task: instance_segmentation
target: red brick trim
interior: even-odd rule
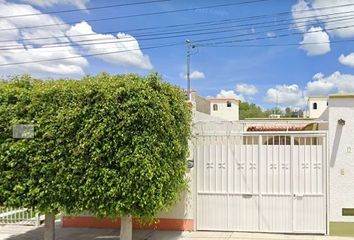
[[[95,217],[87,216],[83,216],[73,217],[63,216],[63,227],[92,228],[120,228],[120,219],[113,220],[105,218],[101,219]],[[193,219],[166,219],[160,218],[162,219],[158,219],[157,223],[146,225],[139,224],[136,220],[137,219],[133,220],[133,229],[147,229],[166,230],[185,231],[189,231],[193,230]]]

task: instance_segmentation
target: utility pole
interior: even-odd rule
[[[278,97],[278,90],[276,93],[276,110],[275,108],[276,113],[274,114],[278,114],[278,106],[279,108],[278,104],[279,106]]]
[[[186,73],[187,79],[187,86],[188,100],[191,100],[191,89],[190,72],[190,52],[191,48],[193,48],[196,46],[192,44],[190,40],[187,39],[186,41],[187,49],[187,75]]]

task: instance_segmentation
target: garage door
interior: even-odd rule
[[[222,135],[204,134],[197,137],[195,154],[197,169],[197,230],[204,230],[273,232],[300,233],[326,233],[326,199],[325,195],[326,159],[326,135],[313,132],[305,134],[298,133],[278,134],[260,133],[254,134]]]

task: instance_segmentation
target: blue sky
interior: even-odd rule
[[[232,3],[253,2],[249,0],[222,0],[218,1],[200,0],[172,0],[163,2],[104,9],[11,18],[0,18],[0,29],[15,27],[19,30],[7,31],[0,36],[0,41],[12,39],[12,43],[2,42],[3,47],[7,44],[19,46],[16,50],[0,52],[0,75],[5,76],[24,73],[30,73],[38,77],[70,77],[79,78],[85,74],[96,74],[103,71],[115,74],[134,72],[145,75],[152,71],[157,72],[163,76],[166,81],[185,87],[186,55],[185,39],[189,39],[196,44],[191,57],[191,67],[194,77],[200,79],[192,79],[192,86],[200,95],[236,97],[253,102],[266,108],[274,107],[277,100],[282,107],[304,108],[307,96],[341,92],[354,92],[354,55],[353,42],[349,42],[354,38],[354,18],[354,0],[333,1],[329,0],[268,0],[242,4],[151,16],[124,18],[106,21],[89,22],[90,19],[130,15]],[[143,2],[148,0],[71,0],[15,0],[0,0],[0,16],[6,16],[96,7],[121,3]],[[115,41],[119,32],[128,35],[131,41],[125,46],[99,44],[97,50],[79,43],[91,40],[71,36],[89,33],[99,43],[103,36]],[[99,57],[84,57],[89,54],[120,49],[122,47],[135,49],[140,47],[140,51],[112,54]],[[39,61],[52,58],[62,58],[79,55],[83,56],[77,59],[8,66],[6,64],[24,61]],[[212,26],[187,26],[176,28],[171,27],[163,29],[158,27],[179,24],[188,24],[204,21],[219,24]],[[219,38],[208,43],[227,41],[237,41],[212,47],[202,46],[200,40],[209,38]],[[60,41],[70,41],[70,46],[54,50],[47,45]],[[48,39],[52,42],[31,41],[32,38],[53,36],[70,36],[68,38]],[[23,28],[57,22],[63,26],[28,29]],[[220,24],[220,20],[242,18],[242,22]],[[156,39],[174,30],[181,33],[170,34],[174,38]],[[150,49],[144,49],[151,46],[155,47],[172,43],[180,44],[175,46]],[[267,18],[251,19],[245,20],[246,17],[262,15],[272,15]],[[156,29],[138,31],[133,29],[153,27]],[[211,31],[219,31],[219,33],[192,35]],[[106,32],[115,32],[110,36],[98,35]],[[252,42],[251,38],[263,38]],[[290,44],[290,46],[279,46],[279,44]],[[83,21],[87,21],[80,24],[70,24]],[[145,40],[154,36],[154,40]],[[154,35],[159,30],[161,35]],[[290,36],[282,37],[283,33]],[[244,45],[258,45],[252,47]]]

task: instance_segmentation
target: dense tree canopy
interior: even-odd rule
[[[240,102],[239,108],[240,120],[242,120],[248,118],[262,118],[267,117],[270,115],[266,112],[263,112],[261,108],[261,107],[258,106],[252,103],[244,102]]]
[[[86,77],[82,80],[34,80],[27,76],[19,77],[0,83],[0,204],[12,206],[33,207],[45,212],[63,211],[69,213],[77,213],[87,210],[99,216],[115,216],[131,215],[144,218],[151,218],[159,211],[173,204],[178,198],[181,191],[185,189],[186,183],[185,175],[191,120],[190,110],[180,89],[165,82],[155,75],[144,77],[136,75],[126,75],[110,76],[106,74],[100,74],[95,77]],[[16,139],[12,136],[14,125],[25,124],[34,126],[34,138]]]

